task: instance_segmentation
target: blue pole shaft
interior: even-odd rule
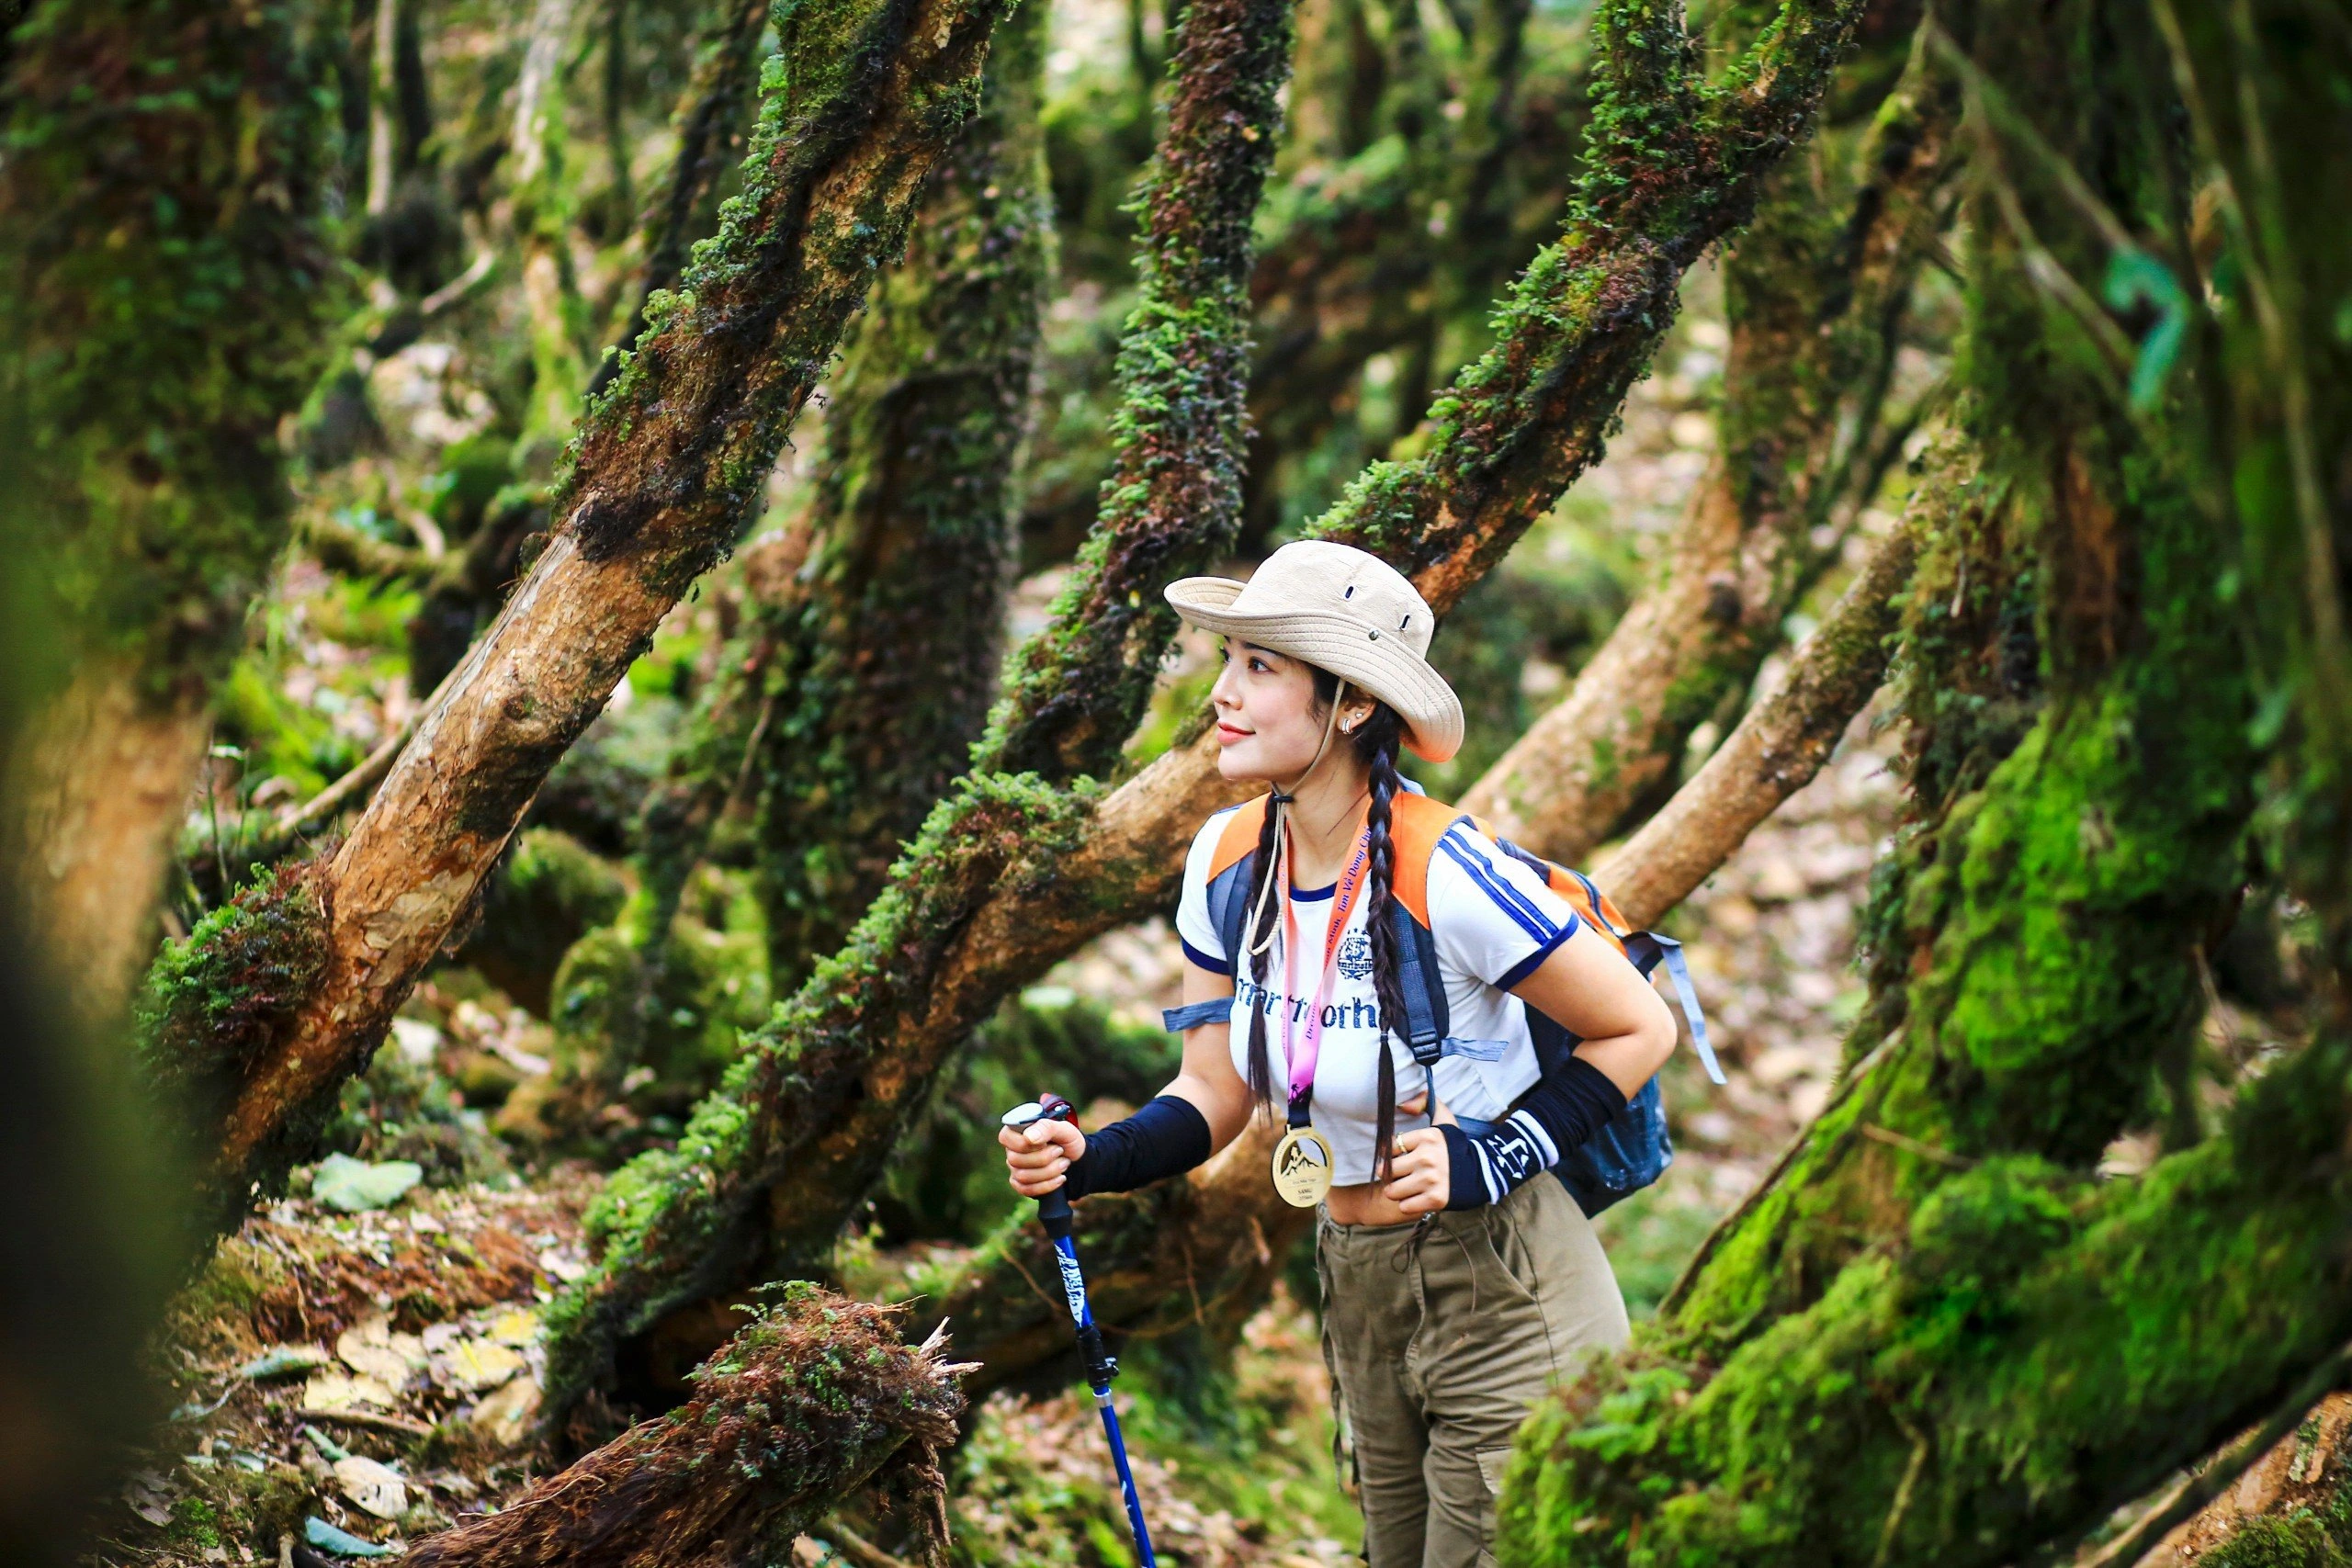
[[[1076,1325],[1080,1345],[1089,1362],[1089,1382],[1109,1443],[1139,1558],[1139,1568],[1156,1568],[1156,1559],[1140,1505],[1125,1446],[1111,1396],[1112,1364],[1103,1351],[1100,1332],[1091,1316],[1074,1243],[1067,1228],[1068,1202],[1057,1205],[1062,1224],[1048,1224],[1058,1257],[1067,1300]]]

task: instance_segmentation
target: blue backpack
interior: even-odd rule
[[[1631,930],[1613,904],[1582,874],[1542,859],[1493,833],[1484,822],[1413,790],[1395,798],[1390,834],[1396,852],[1390,910],[1408,1015],[1401,1032],[1416,1062],[1427,1068],[1448,1054],[1479,1054],[1485,1043],[1457,1041],[1450,1034],[1447,1002],[1428,914],[1427,872],[1441,838],[1463,822],[1533,871],[1594,930],[1618,947],[1646,978],[1662,962],[1673,985],[1702,1065],[1713,1083],[1724,1084],[1678,941],[1650,931]],[[1555,1172],[1589,1217],[1658,1179],[1674,1157],[1658,1084],[1655,1077],[1634,1096],[1623,1112],[1556,1167]],[[1207,908],[1228,955],[1244,952],[1247,904],[1267,798],[1261,795],[1228,817],[1208,871]],[[1573,1051],[1579,1038],[1531,1005],[1525,1012],[1540,1070],[1550,1077]],[[1463,1128],[1476,1136],[1489,1125],[1464,1118]]]

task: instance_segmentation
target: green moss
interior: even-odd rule
[[[2344,1310],[2324,1278],[2349,1241],[2334,1180],[2301,1182],[2293,1167],[2343,1133],[2346,1052],[2331,1044],[2281,1073],[2267,1103],[2245,1107],[2228,1138],[2165,1160],[2139,1180],[2091,1182],[2030,1157],[1996,1157],[1944,1184],[1894,1245],[1849,1263],[1812,1305],[1779,1319],[1718,1364],[1693,1360],[1670,1323],[1645,1332],[1625,1361],[1602,1368],[1530,1420],[1506,1486],[1499,1555],[1505,1562],[1767,1564],[1935,1560],[1966,1565],[2007,1562],[2029,1544],[2142,1491],[2236,1430],[2310,1355],[2338,1342]],[[2290,1097],[2313,1103],[2294,1126],[2278,1119]]]
[[[207,915],[185,940],[166,942],[148,976],[134,1022],[143,1077],[204,1167],[220,1124],[243,1086],[246,1070],[295,1012],[327,958],[326,920],[315,890],[315,869],[298,865],[264,872],[225,905]]]
[[[1136,256],[1139,295],[1125,322],[1114,372],[1119,401],[1109,423],[1114,457],[1092,527],[1054,604],[1047,627],[1015,654],[1006,675],[1006,691],[974,756],[976,766],[1063,780],[1107,772],[1140,719],[1177,619],[1159,593],[1165,582],[1204,568],[1232,542],[1238,523],[1248,389],[1249,276],[1253,222],[1282,128],[1280,93],[1290,71],[1291,8],[1285,0],[1226,0],[1191,14],[1175,45],[1167,126],[1132,205],[1142,220]]]
[[[2279,1517],[2259,1517],[2248,1519],[2224,1541],[2199,1558],[2204,1568],[2340,1568],[2348,1559],[2324,1521],[2310,1512],[2297,1511]]]

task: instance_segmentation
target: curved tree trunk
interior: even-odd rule
[[[1671,781],[1691,732],[1733,692],[1745,688],[1781,637],[1781,626],[1828,558],[1812,536],[1839,509],[1865,504],[1881,471],[1883,403],[1913,276],[1944,221],[1939,196],[1955,162],[1951,143],[1959,102],[1948,74],[1916,58],[1853,158],[1850,199],[1833,208],[1813,191],[1813,170],[1785,165],[1724,265],[1731,344],[1725,369],[1720,456],[1669,541],[1657,577],[1579,671],[1566,696],[1529,729],[1461,803],[1510,839],[1556,861],[1576,864]]]
[[[608,1375],[617,1346],[675,1309],[728,1291],[763,1269],[808,1268],[869,1187],[945,1057],[1006,994],[1091,936],[1164,898],[1199,806],[1226,793],[1205,741],[1178,749],[1095,807],[1089,793],[1057,794],[1000,773],[976,773],[944,804],[851,943],[752,1044],[727,1089],[700,1107],[676,1154],[646,1156],[621,1172],[593,1220],[605,1247],[598,1269],[557,1303],[551,1357],[559,1400]],[[1566,238],[1532,267],[1505,307],[1506,340],[1441,400],[1443,423],[1429,457],[1369,474],[1317,531],[1379,551],[1410,571],[1442,614],[1598,454],[1602,434],[1670,314],[1681,270],[1745,215],[1760,175],[1807,125],[1853,19],[1852,6],[1829,0],[1795,10],[1757,47],[1762,88],[1733,95],[1707,86],[1680,32],[1642,28],[1614,8],[1602,20],[1610,90],[1652,105],[1676,131],[1659,146],[1625,121],[1599,144]],[[1117,724],[1103,690],[1146,691],[1149,668],[1124,664],[1162,576],[1143,575],[1112,599],[1105,576],[1080,576],[1052,628],[1027,649],[1005,711],[980,754],[1000,766],[1114,753],[1135,715]],[[1089,554],[1169,568],[1113,526],[1100,532]],[[1112,491],[1113,516],[1141,505],[1150,487]],[[1119,617],[1072,624],[1106,599],[1126,607]],[[1139,441],[1138,457],[1178,458]]]
[[[67,1564],[88,1551],[91,1514],[159,1405],[143,1350],[186,1258],[175,1151],[140,1102],[123,1014],[155,938],[155,907],[206,746],[211,699],[288,531],[277,428],[307,390],[340,299],[320,215],[317,104],[287,5],[221,6],[206,0],[59,0],[0,11],[0,1184],[10,1195],[7,1277],[0,1281],[0,1537],[12,1562]]]
[[[302,399],[334,299],[330,258],[318,225],[313,107],[288,17],[274,6],[222,15],[212,6],[125,3],[46,8],[18,28],[6,97],[12,144],[0,167],[0,302],[6,332],[0,414],[17,433],[8,510],[11,547],[31,553],[40,596],[25,612],[55,629],[55,645],[27,651],[28,729],[8,762],[6,845],[16,896],[88,1024],[117,1021],[154,937],[154,904],[208,730],[210,693],[233,654],[288,526],[276,426]]]
[[[693,291],[657,324],[583,426],[558,484],[553,510],[565,519],[495,625],[454,674],[320,881],[331,959],[301,1009],[259,1056],[223,1129],[211,1185],[225,1219],[285,1168],[346,1076],[368,1060],[397,1006],[471,902],[548,770],[596,714],[662,615],[735,539],[791,423],[880,261],[901,241],[918,192],[973,106],[995,0],[830,0],[787,17],[786,81],[746,166],[747,199],[695,271]]]

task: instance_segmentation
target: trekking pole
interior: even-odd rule
[[[1111,1383],[1116,1373],[1116,1360],[1107,1353],[1101,1330],[1092,1317],[1072,1235],[1072,1209],[1064,1186],[1036,1199],[1041,1223],[1056,1248],[1065,1295],[1076,1326],[1077,1342],[1086,1363],[1086,1373],[1111,1449],[1139,1557],[1139,1568],[1156,1568],[1156,1562],[1111,1394]],[[1024,1104],[1004,1114],[1003,1125],[1023,1130],[1042,1120],[1073,1120],[1074,1109],[1066,1100],[1047,1093],[1040,1101]]]

